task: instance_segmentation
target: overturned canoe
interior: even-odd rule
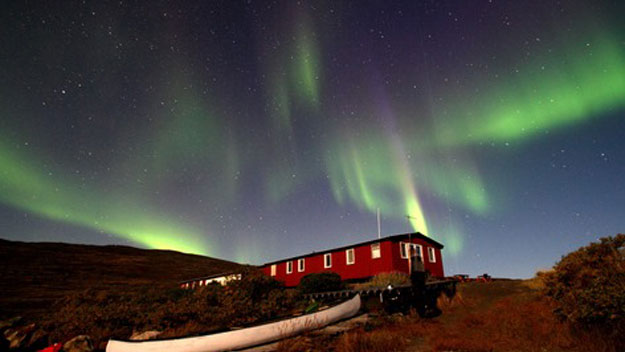
[[[109,340],[106,348],[106,352],[155,352],[159,351],[176,352],[207,352],[236,350],[264,344],[300,334],[304,332],[320,328],[340,320],[352,317],[358,312],[361,306],[361,296],[357,295],[350,300],[326,310],[289,319],[248,328],[209,335],[166,340],[142,341],[127,341]]]

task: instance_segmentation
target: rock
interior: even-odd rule
[[[131,335],[130,340],[140,341],[145,340],[149,340],[154,339],[159,336],[162,332],[153,330],[154,331],[136,332]]]
[[[23,320],[21,316],[17,316],[10,319],[2,321],[0,321],[0,331],[3,332],[7,329],[15,327],[17,325],[23,321],[21,320]]]
[[[42,329],[36,329],[32,334],[30,338],[26,344],[26,347],[32,350],[41,350],[49,345],[49,336],[48,332]]]
[[[19,349],[24,348],[29,339],[27,339],[30,335],[35,329],[35,323],[26,326],[7,329],[4,333],[4,337],[8,340],[10,349]]]
[[[90,352],[94,350],[92,341],[90,337],[86,335],[79,335],[68,341],[63,345],[63,351],[68,352]]]

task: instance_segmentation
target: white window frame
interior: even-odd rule
[[[304,272],[305,270],[305,258],[299,258],[297,262],[298,272]]]
[[[331,268],[332,266],[332,255],[331,253],[327,253],[325,254],[324,255],[324,268]]]
[[[428,259],[430,263],[435,263],[436,261],[436,255],[435,248],[431,247],[428,247]]]
[[[277,266],[276,264],[272,264],[270,267],[270,274],[272,277],[277,275]]]
[[[381,258],[381,245],[378,241],[377,243],[372,243],[371,246],[371,257],[372,259],[376,259]],[[374,247],[377,247],[375,250]]]
[[[349,248],[351,249],[347,249],[345,253],[346,253],[346,265],[351,265],[355,264],[355,260],[356,260],[355,256],[355,252],[354,248]],[[349,253],[351,252],[352,261],[349,260],[350,256]]]
[[[423,249],[422,245],[414,243],[406,242],[400,242],[400,255],[402,259],[408,259],[408,258],[410,251],[410,247],[417,249],[418,249],[418,256],[422,258],[423,261],[424,259],[423,253]]]
[[[293,262],[291,261],[287,261],[286,264],[286,274],[291,274],[293,271]]]

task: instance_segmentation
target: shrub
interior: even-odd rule
[[[82,334],[90,335],[98,345],[110,338],[126,339],[135,331],[155,330],[164,331],[160,338],[177,337],[209,333],[231,326],[254,323],[284,315],[301,306],[297,290],[284,290],[279,282],[255,270],[251,269],[244,272],[241,280],[231,281],[226,286],[210,285],[191,290],[154,288],[146,288],[132,292],[106,291],[87,291],[81,294],[66,298],[57,304],[56,312],[41,324],[50,332],[52,341],[65,341],[74,336]]]
[[[340,276],[336,273],[332,272],[324,272],[322,273],[315,273],[309,274],[303,277],[300,281],[298,288],[299,292],[306,293],[333,291],[340,290],[344,288],[344,286]]]
[[[625,234],[620,234],[615,237],[601,238],[599,243],[593,243],[565,256],[557,263],[552,272],[544,274],[545,286],[545,293],[555,301],[557,305],[555,312],[558,316],[575,324],[585,329],[592,328],[600,329],[612,337],[625,333],[625,257],[624,253],[625,243]]]
[[[390,285],[395,286],[410,285],[410,276],[404,273],[398,272],[389,272],[387,273],[381,273],[376,275],[367,282],[368,285],[374,287],[384,287]]]

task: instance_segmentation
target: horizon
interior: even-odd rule
[[[13,241],[124,245],[150,249],[168,249],[253,264],[377,238],[379,208],[382,233],[397,234],[418,231],[443,244],[445,273],[489,274],[496,277],[531,278],[538,270],[550,268],[564,255],[599,238],[624,233],[625,191],[625,27],[619,16],[625,5],[614,1],[551,3],[536,1],[509,3],[491,0],[471,3],[402,1],[386,4],[355,2],[207,2],[132,4],[108,2],[78,4],[3,3],[0,78],[0,237]]]

